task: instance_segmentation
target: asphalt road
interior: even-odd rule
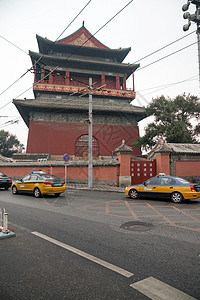
[[[8,214],[9,228],[14,229],[17,236],[0,240],[0,300],[21,299],[76,299],[107,299],[174,299],[200,299],[200,199],[182,204],[174,204],[165,201],[141,200],[131,200],[122,193],[69,190],[64,194],[57,198],[50,196],[38,199],[28,195],[12,195],[10,191],[0,190],[0,208],[5,208]]]

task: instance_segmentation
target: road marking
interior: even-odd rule
[[[154,211],[166,221],[167,221],[167,224],[168,222],[171,226],[175,226],[176,224],[168,218],[166,217],[150,204],[151,203],[146,202],[146,204],[147,206],[152,208],[153,212]]]
[[[133,210],[128,202],[128,201],[125,200],[124,202],[127,207],[132,215],[134,219],[138,220],[139,219],[134,210]]]
[[[133,288],[137,290],[150,298],[150,299],[155,300],[167,300],[171,299],[176,300],[198,300],[186,294],[181,291],[162,282],[152,277],[148,277],[148,278],[130,285]]]
[[[106,206],[105,213],[108,214],[109,214],[110,210],[109,212],[109,202],[106,202]]]
[[[185,215],[186,216],[190,218],[196,222],[200,223],[200,220],[199,219],[192,216],[192,214],[189,214],[184,211],[182,210],[184,209],[178,209],[178,208],[173,206],[173,209],[180,212],[180,213]]]
[[[121,268],[114,265],[98,258],[91,255],[87,253],[75,248],[61,242],[52,238],[42,234],[38,232],[32,232],[32,234],[33,234],[56,245],[57,245],[65,249],[81,256],[102,266],[111,270],[124,276],[128,278],[134,275],[134,274]]]

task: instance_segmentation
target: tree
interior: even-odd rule
[[[199,123],[200,119],[200,101],[196,96],[188,95],[182,94],[184,95],[179,95],[173,99],[167,98],[163,96],[154,99],[146,109],[147,116],[154,116],[154,122],[150,123],[145,129],[145,133],[143,137],[139,137],[132,145],[135,147],[141,147],[147,150],[151,149],[157,142],[160,138],[164,138],[168,143],[198,143],[198,138],[200,134],[200,127]]]
[[[0,132],[0,154],[6,157],[13,157],[11,156],[15,153],[21,153],[25,149],[23,144],[20,143],[18,139],[17,139],[15,135],[9,133],[9,132],[2,130]]]

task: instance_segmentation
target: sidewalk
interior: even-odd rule
[[[104,185],[92,185],[94,186],[90,189],[88,186],[88,184],[77,184],[67,183],[66,187],[68,188],[66,189],[70,189],[87,190],[98,191],[113,192],[117,192],[124,193],[125,188],[118,187],[114,186]]]

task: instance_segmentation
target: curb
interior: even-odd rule
[[[67,185],[66,188],[69,189],[74,189],[83,190],[92,191],[109,192],[115,192],[124,193],[125,188],[121,188],[115,187],[117,188],[100,186],[99,187],[97,186],[92,187],[91,189],[86,186],[82,185]]]

